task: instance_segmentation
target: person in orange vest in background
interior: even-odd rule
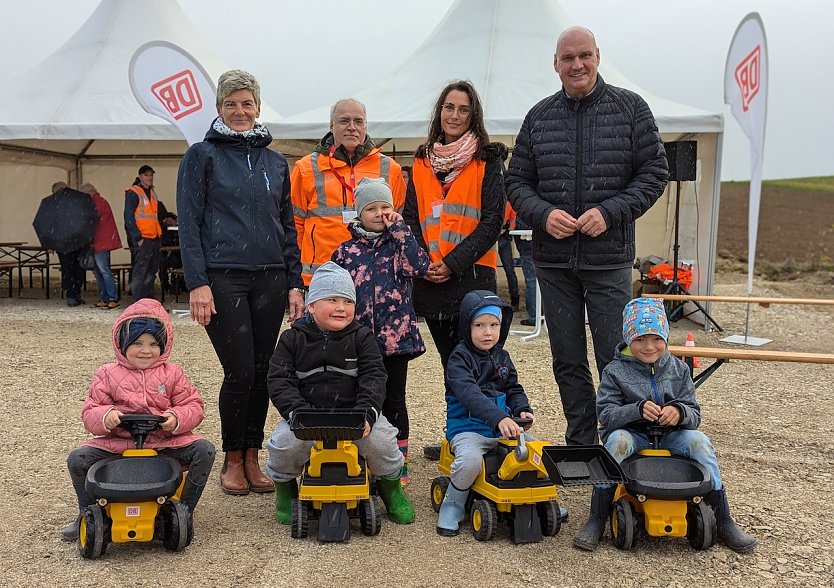
[[[153,187],[155,170],[149,165],[145,164],[140,167],[133,185],[126,190],[124,215],[125,227],[132,253],[132,261],[130,285],[132,295],[134,300],[154,297],[154,284],[156,275],[159,269],[161,240],[162,231],[158,216],[159,201]]]
[[[337,246],[351,238],[346,224],[357,217],[354,200],[354,190],[362,178],[384,178],[392,190],[394,209],[401,212],[404,203],[406,187],[399,163],[381,153],[381,148],[375,146],[367,132],[367,116],[365,106],[357,100],[348,98],[337,101],[331,109],[330,130],[321,140],[313,152],[298,161],[291,172],[291,196],[295,217],[298,244],[301,251],[302,277],[307,287],[317,267],[329,261]]]
[[[503,270],[507,280],[512,309],[515,311],[519,310],[520,299],[518,278],[517,277],[513,260],[513,252],[512,245],[513,241],[510,231],[515,229],[516,214],[510,204],[506,202],[505,209],[504,220],[498,242],[498,250]]]
[[[427,140],[416,152],[403,216],[418,241],[428,252],[432,263],[426,276],[414,281],[414,305],[417,314],[423,316],[437,348],[445,372],[449,356],[460,339],[459,327],[460,305],[465,295],[473,290],[496,291],[497,243],[503,222],[505,202],[503,175],[507,148],[501,143],[491,143],[485,128],[480,98],[470,81],[455,81],[443,89],[434,107]],[[424,455],[430,459],[439,459],[439,445],[424,446]]]

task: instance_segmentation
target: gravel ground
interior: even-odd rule
[[[742,557],[719,545],[704,553],[691,550],[685,540],[642,538],[633,552],[620,552],[606,540],[593,555],[571,548],[571,538],[585,520],[590,492],[587,488],[560,490],[560,500],[572,513],[559,535],[533,545],[512,546],[505,530],[489,544],[474,541],[467,526],[459,537],[445,540],[434,533],[436,517],[429,504],[429,485],[436,467],[422,458],[421,448],[438,437],[443,427],[442,375],[434,348],[412,363],[408,397],[412,423],[411,483],[407,491],[416,505],[417,521],[410,526],[396,526],[385,518],[380,536],[367,538],[356,529],[346,544],[319,544],[314,539],[296,540],[272,519],[272,495],[224,496],[218,487],[218,463],[197,512],[195,542],[182,553],[169,553],[159,544],[111,545],[103,559],[92,562],[81,559],[74,545],[60,542],[57,531],[73,517],[74,499],[65,466],[66,455],[86,436],[78,414],[94,369],[112,358],[108,334],[115,314],[91,309],[68,309],[61,301],[0,299],[4,353],[0,373],[7,392],[0,397],[3,425],[0,434],[0,539],[5,553],[0,564],[0,586],[360,586],[692,586],[834,586],[834,544],[831,539],[834,444],[829,430],[834,418],[831,366],[736,361],[719,369],[700,389],[704,429],[716,446],[736,519],[761,542],[756,552]],[[768,349],[829,352],[834,346],[833,310],[824,307],[775,306],[751,308],[750,334],[774,339]],[[546,336],[526,343],[513,336],[508,345],[540,420],[536,435],[560,443],[565,423],[552,375]],[[181,363],[206,400],[206,419],[198,431],[216,443],[220,440],[216,396],[222,373],[205,333],[185,318],[177,318],[173,361]],[[756,295],[830,298],[830,286],[812,276],[793,283],[756,282]],[[743,305],[721,304],[712,313],[729,334],[742,332],[745,314]],[[704,332],[685,320],[673,325],[672,343],[683,343],[687,331],[695,331],[698,345],[714,345],[722,335]],[[716,294],[744,295],[744,275],[720,275]],[[273,427],[278,413],[271,409],[267,427]]]

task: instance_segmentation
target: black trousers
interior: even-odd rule
[[[224,452],[253,448],[261,449],[264,436],[264,428],[269,402],[266,379],[270,360],[274,351],[287,303],[288,279],[285,270],[244,271],[240,270],[210,270],[208,274],[217,314],[212,316],[206,330],[224,371],[224,378],[220,389],[219,408],[221,422],[222,448]]]
[[[518,279],[515,268],[513,264],[512,237],[509,233],[503,233],[499,236],[498,245],[498,251],[501,262],[508,284],[508,293],[512,299],[519,299],[519,286]]]
[[[398,429],[397,440],[409,439],[409,421],[406,400],[406,392],[408,363],[411,359],[411,355],[397,355],[395,356],[383,356],[383,363],[387,373],[386,388],[386,397],[382,407],[382,413],[394,427]]]
[[[454,348],[461,339],[458,326],[459,324],[459,318],[457,315],[448,319],[435,319],[425,318],[425,320],[441,358],[441,362],[445,373],[446,368],[449,357]]]
[[[159,270],[161,239],[152,239],[144,238],[141,245],[134,244],[132,251],[132,261],[130,285],[133,301],[143,298],[154,298],[154,286],[156,275]]]
[[[80,292],[86,276],[86,271],[80,267],[79,260],[82,250],[71,251],[73,252],[58,253],[61,270],[61,282],[62,288],[66,293],[67,298],[80,299],[81,295]]]

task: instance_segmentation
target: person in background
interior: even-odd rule
[[[567,423],[565,438],[568,444],[597,444],[594,380],[589,365],[585,321],[586,308],[598,373],[611,361],[620,338],[621,310],[632,296],[632,267],[635,257],[635,221],[657,201],[667,184],[668,167],[664,148],[653,116],[646,102],[636,93],[606,84],[597,71],[601,56],[592,32],[582,27],[570,27],[559,36],[553,64],[562,81],[562,90],[538,103],[527,114],[518,135],[506,180],[510,202],[520,218],[533,229],[532,247],[550,341],[554,373]]]
[[[525,238],[520,235],[513,235],[516,249],[518,251],[525,283],[525,303],[527,318],[521,319],[520,324],[524,326],[537,326],[536,319],[537,281],[535,267],[532,255],[532,240],[529,238]],[[515,222],[515,230],[530,230],[530,227],[524,223],[522,219],[516,217]]]
[[[479,289],[496,292],[497,240],[503,223],[505,200],[503,177],[507,148],[499,143],[491,143],[485,128],[481,101],[473,85],[467,81],[455,81],[443,88],[434,106],[426,142],[416,150],[403,216],[418,241],[429,254],[432,263],[426,276],[414,282],[414,305],[417,313],[425,318],[445,370],[449,356],[461,338],[458,328],[461,301],[468,292]],[[430,459],[439,459],[439,445],[424,446],[424,455]]]
[[[267,147],[273,140],[267,128],[257,120],[261,105],[260,85],[253,75],[241,70],[229,70],[219,77],[216,94],[217,116],[203,141],[189,147],[180,165],[177,186],[177,207],[179,214],[179,242],[192,319],[205,328],[225,373],[218,398],[224,462],[220,476],[221,491],[234,495],[273,492],[272,480],[262,473],[258,455],[264,439],[264,428],[268,410],[267,372],[288,303],[290,322],[304,314],[303,284],[290,192],[288,163],[283,155]]]
[[[110,264],[111,260],[111,251],[122,248],[122,244],[111,207],[108,201],[101,196],[93,184],[85,183],[80,187],[80,191],[89,195],[96,209],[99,218],[92,244],[95,260],[94,274],[99,290],[99,301],[93,306],[102,309],[115,309],[120,307],[119,294]]]
[[[518,278],[517,278],[513,256],[513,239],[509,232],[515,229],[516,219],[516,214],[508,202],[505,206],[504,224],[502,226],[498,242],[499,257],[501,261],[502,267],[507,280],[511,306],[514,311],[519,310],[520,299]]]
[[[73,307],[82,306],[85,302],[81,295],[81,289],[84,284],[86,272],[80,265],[80,257],[84,250],[75,248],[71,250],[55,250],[59,258],[61,273],[61,286],[66,296],[67,306]],[[89,206],[89,201],[76,191],[68,189],[68,185],[64,181],[54,182],[51,188],[52,194],[46,198],[56,199],[52,202],[60,201],[62,205],[69,205],[73,200],[84,199],[84,206]]]
[[[406,186],[408,186],[410,179],[412,167],[410,166],[402,166],[402,168],[401,168],[403,180]]]
[[[380,148],[375,146],[369,135],[366,109],[362,103],[353,99],[343,99],[336,102],[331,109],[330,130],[321,140],[313,152],[297,161],[292,170],[291,187],[296,231],[301,254],[303,283],[308,284],[316,268],[329,260],[337,247],[351,237],[346,225],[357,216],[354,200],[354,191],[362,178],[384,178],[392,190],[394,210],[402,210],[406,189],[399,164],[382,153]]]
[[[130,285],[131,293],[134,300],[154,297],[154,285],[159,266],[162,229],[158,217],[158,199],[153,186],[155,172],[151,165],[141,165],[133,185],[126,190],[125,197],[124,222],[132,253],[132,261]]]

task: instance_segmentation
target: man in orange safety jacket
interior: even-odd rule
[[[125,228],[131,245],[132,257],[130,288],[134,300],[154,297],[154,284],[156,275],[159,270],[162,229],[158,217],[159,202],[153,187],[155,170],[148,164],[140,166],[135,183],[125,191],[125,209],[124,214]]]

